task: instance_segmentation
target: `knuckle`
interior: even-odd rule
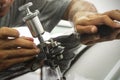
[[[28,40],[26,40],[22,38],[17,38],[14,40],[14,44],[18,46],[24,47],[33,48],[35,47],[35,44],[32,42]]]
[[[38,52],[34,49],[21,49],[17,50],[19,51],[18,55],[20,52],[20,55],[25,56],[36,55],[37,53]]]
[[[15,43],[19,45],[23,43],[24,43],[26,42],[21,38],[16,38],[14,41]],[[25,45],[26,45],[27,44],[25,44]]]
[[[0,51],[0,59],[4,59],[7,58],[7,55],[5,55],[6,53],[2,51]]]
[[[5,30],[9,28],[7,27],[1,27],[1,30]]]
[[[17,38],[13,41],[16,43],[20,43],[21,41],[21,39],[19,38]]]
[[[19,48],[18,53],[25,53],[27,51],[24,49],[20,49]]]
[[[0,33],[1,31],[4,35],[6,33],[8,28],[7,27],[3,27],[0,29]]]
[[[19,31],[14,29],[16,31],[16,35],[19,36],[20,35]]]
[[[103,15],[102,18],[106,19],[107,17],[108,19],[108,15]]]
[[[11,46],[16,47],[21,47],[22,45],[22,43],[20,39],[19,38],[15,38],[17,39],[11,41],[12,46],[11,44]]]
[[[34,47],[35,44],[32,42],[28,41],[28,46]]]
[[[20,42],[18,38],[16,39],[11,41],[12,45],[14,46],[18,46],[19,43],[20,45]]]

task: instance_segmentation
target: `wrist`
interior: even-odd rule
[[[68,20],[73,21],[73,19],[77,16],[75,15],[79,15],[79,17],[85,16],[91,13],[96,13],[97,11],[97,10],[93,4],[87,1],[83,0],[72,0],[70,5],[69,6],[67,10],[67,14]]]

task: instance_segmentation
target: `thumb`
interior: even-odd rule
[[[94,25],[89,25],[85,26],[81,25],[77,25],[76,28],[77,32],[79,32],[81,34],[86,34],[84,33],[91,34],[98,32],[97,31],[97,27]]]

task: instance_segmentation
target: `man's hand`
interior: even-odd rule
[[[33,42],[33,39],[28,37],[19,37],[19,32],[16,30],[11,28],[3,27],[1,28],[0,29],[0,71],[9,67],[14,64],[26,61],[32,59],[35,55],[39,53],[40,50],[39,50]]]
[[[63,17],[63,19],[68,20],[69,20],[73,23],[76,28],[78,33],[80,33],[81,41],[84,44],[93,44],[98,42],[112,40],[118,38],[116,37],[119,33],[119,30],[115,30],[119,28],[120,28],[120,23],[118,23],[120,20],[120,10],[114,10],[106,12],[102,14],[99,14],[97,11],[96,7],[91,3],[85,0],[72,0],[65,13]],[[107,28],[102,28],[102,30],[101,32],[101,28],[104,24]],[[105,35],[104,37],[102,36],[101,38],[101,34],[104,34]],[[109,31],[112,34],[108,34]],[[99,33],[99,32],[102,33],[100,34]]]
[[[77,13],[74,18],[74,21],[73,21],[76,28],[79,33],[80,33],[81,37],[81,42],[84,44],[88,44],[86,45],[92,44],[103,41],[107,41],[120,38],[119,36],[118,38],[120,31],[120,22],[119,24],[120,18],[120,10],[111,10],[113,11],[109,11],[102,14],[93,13],[89,13],[89,11],[86,15],[86,16],[79,17],[79,14],[81,13]],[[100,35],[102,34],[106,35],[104,36]],[[108,33],[109,31],[109,35]]]

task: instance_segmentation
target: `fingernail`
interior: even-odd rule
[[[29,37],[27,37],[27,39],[33,42],[35,40],[33,38]]]
[[[33,42],[35,40],[33,38],[29,37],[25,37],[26,39]]]
[[[91,30],[92,34],[93,33],[97,32],[97,28],[96,27],[92,27]]]
[[[33,43],[34,39],[30,37],[29,37],[21,36],[27,40],[32,41]]]
[[[33,42],[33,47],[36,48],[37,48],[36,44],[34,43]]]

